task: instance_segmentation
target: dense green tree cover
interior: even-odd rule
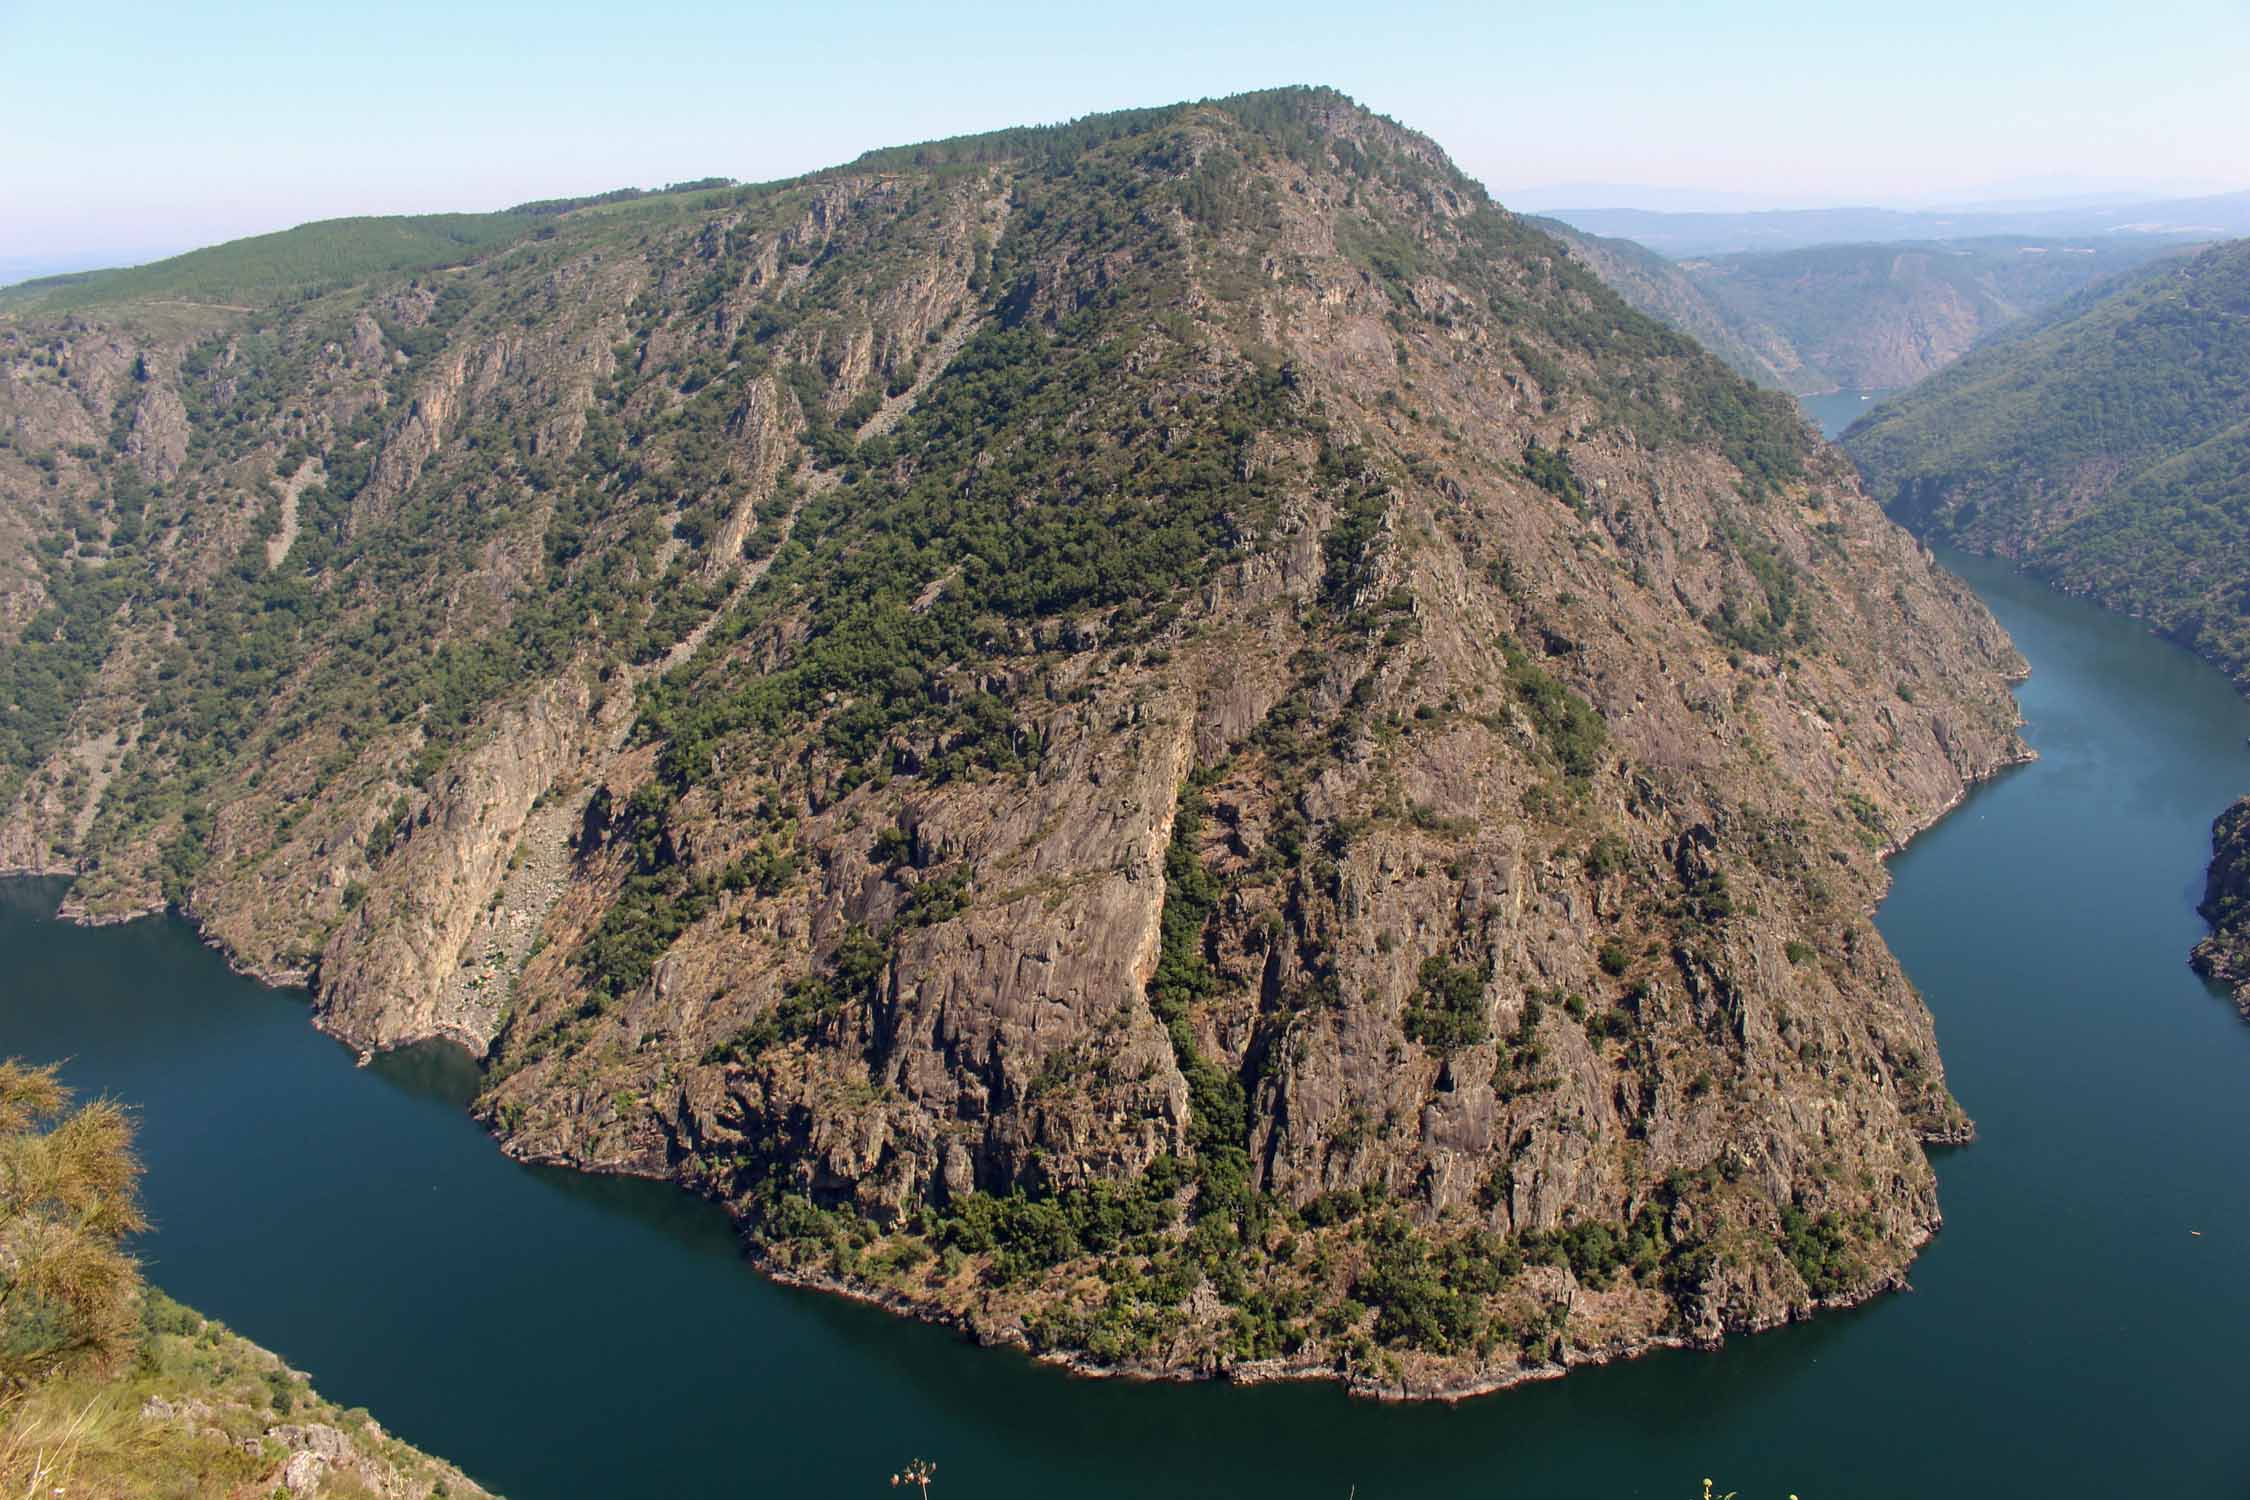
[[[1418,974],[1418,988],[1408,1002],[1403,1024],[1408,1037],[1444,1054],[1485,1042],[1490,1035],[1485,994],[1488,975],[1480,966],[1451,964],[1444,956],[1434,955],[1424,960]]]
[[[1166,1026],[1177,1061],[1189,1085],[1188,1138],[1197,1187],[1196,1213],[1199,1218],[1222,1217],[1248,1227],[1265,1209],[1250,1181],[1248,1094],[1244,1079],[1204,1056],[1194,1036],[1193,1006],[1216,991],[1217,981],[1206,956],[1210,925],[1218,914],[1221,885],[1203,863],[1200,840],[1205,808],[1200,791],[1192,782],[1180,799],[1165,860],[1165,900],[1161,916],[1158,964],[1147,988],[1153,1012]]]
[[[1979,550],[2001,550],[2064,586],[2140,616],[2244,678],[2250,671],[2250,241],[2235,241],[2184,260],[2164,262],[2077,298],[1871,413],[1844,435],[1844,445],[1892,514],[1922,533]]]
[[[1795,1205],[1785,1205],[1782,1211],[1785,1250],[1814,1296],[1827,1298],[1865,1283],[1866,1268],[1857,1248],[1869,1226],[1854,1226],[1832,1212],[1809,1213]]]
[[[1540,666],[1512,639],[1501,642],[1509,664],[1509,680],[1558,768],[1573,782],[1584,782],[1598,771],[1608,743],[1608,727],[1594,707]]]
[[[56,747],[109,648],[111,620],[131,593],[131,580],[123,574],[70,559],[47,569],[48,605],[26,623],[18,642],[0,653],[0,805],[11,801],[28,773]]]
[[[1526,445],[1523,454],[1523,465],[1526,476],[1540,487],[1574,509],[1583,509],[1586,503],[1586,492],[1571,467],[1567,447],[1561,451],[1547,449],[1534,440]]]

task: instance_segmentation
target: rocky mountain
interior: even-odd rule
[[[1898,388],[1914,384],[1952,363],[1983,338],[2096,283],[2182,250],[2177,239],[2136,235],[2096,240],[1971,239],[1904,243],[1858,243],[1669,260],[1632,242],[1591,235],[1552,219],[1539,222],[1634,307],[1687,333],[1751,380],[1800,395]]]
[[[2243,685],[2250,685],[2250,327],[2250,239],[2148,267],[2119,286],[2093,289],[1869,414],[1841,440],[1893,515],[1918,531],[1973,550],[2008,556],[2063,588],[2132,614],[2223,666]]]
[[[10,690],[5,861],[78,872],[71,909],[99,921],[175,901],[246,969],[312,984],[318,1024],[369,1049],[445,1035],[487,1061],[480,1113],[517,1157],[672,1178],[733,1208],[767,1268],[1088,1366],[1163,1374],[1330,1375],[1397,1395],[1477,1390],[1662,1343],[1708,1342],[1892,1287],[1940,1218],[1924,1143],[1965,1139],[1924,1008],[1868,921],[1889,850],[2021,751],[2006,680],[2021,664],[1982,606],[1879,511],[1791,408],[1623,304],[1554,241],[1492,204],[1433,144],[1324,90],[1285,90],[879,152],[804,180],[563,206],[449,258],[337,285],[266,244],[255,296],[85,290],[0,322]]]
[[[2208,871],[2205,897],[2197,909],[2213,929],[2191,952],[2191,965],[2208,979],[2231,986],[2238,1007],[2250,1019],[2250,796],[2236,800],[2213,824],[2213,855]]]

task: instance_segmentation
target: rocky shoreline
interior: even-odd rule
[[[643,1154],[591,1160],[573,1151],[535,1148],[486,1117],[488,1128],[510,1158],[533,1165],[668,1181],[731,1210],[752,1268],[780,1284],[848,1299],[954,1331],[982,1347],[1009,1349],[1077,1378],[1188,1382],[1210,1380],[1239,1384],[1334,1381],[1355,1397],[1383,1401],[1464,1401],[1535,1381],[1559,1378],[1573,1368],[1608,1363],[1667,1349],[1718,1349],[1727,1336],[1748,1336],[1910,1288],[1903,1268],[1852,1294],[1813,1299],[1803,1307],[1752,1313],[1711,1336],[1654,1334],[1580,1346],[1564,1344],[1561,1358],[1463,1369],[1456,1362],[1414,1361],[1421,1367],[1375,1372],[1345,1367],[1332,1357],[1194,1363],[1106,1362],[1078,1351],[1038,1347],[1019,1320],[995,1319],[829,1271],[788,1264],[750,1237],[751,1224],[721,1198],[684,1181],[678,1161],[659,1167]],[[484,1066],[489,1060],[484,1039],[459,1027],[438,1024],[423,1032],[390,1036],[369,1048],[318,1005],[317,976],[303,969],[279,969],[247,960],[191,911],[181,911],[205,944],[223,956],[233,971],[276,989],[313,987],[315,1028],[359,1049],[362,1066],[375,1052],[444,1039]],[[2016,749],[1967,781],[1929,817],[1918,820],[1881,852],[1884,863],[1956,810],[1982,783],[2037,756],[2019,741]],[[128,912],[88,911],[66,895],[56,915],[84,926],[111,925],[173,910],[159,901]],[[1926,1145],[1964,1146],[1975,1139],[1975,1125],[1964,1117],[1959,1122],[1921,1129],[1917,1137]],[[1940,1225],[1935,1216],[1910,1236],[1914,1250],[1928,1243]],[[2214,967],[2211,976],[2239,983],[2238,998],[2250,995],[2250,984],[2233,980],[2234,970]],[[2230,962],[2208,938],[2198,949],[2198,968],[2210,948],[2218,966]],[[73,875],[68,869],[10,871],[10,875]],[[1870,917],[1883,897],[1879,888],[1864,905]]]
[[[1467,1375],[1437,1374],[1432,1378],[1381,1377],[1340,1367],[1332,1360],[1269,1359],[1191,1367],[1145,1363],[1112,1364],[1075,1351],[1037,1348],[1019,1326],[990,1327],[967,1315],[825,1272],[791,1268],[762,1255],[752,1245],[748,1258],[761,1274],[779,1284],[881,1309],[888,1313],[953,1331],[980,1348],[1012,1351],[1077,1379],[1156,1383],[1220,1383],[1243,1386],[1331,1382],[1354,1398],[1384,1402],[1458,1403],[1500,1393],[1522,1385],[1561,1378],[1574,1369],[1627,1361],[1662,1351],[1718,1352],[1726,1337],[1652,1336],[1602,1346],[1566,1347],[1563,1358]],[[1857,1295],[1818,1299],[1806,1313],[1768,1318],[1727,1331],[1733,1337],[1753,1336],[1805,1321],[1821,1312],[1845,1310],[1913,1289],[1903,1272]],[[1934,1229],[1920,1243],[1934,1239]]]
[[[2215,820],[2212,832],[2213,852],[2207,875],[2205,896],[2198,909],[2213,930],[2191,950],[2189,965],[2208,980],[2230,987],[2235,1004],[2246,1021],[2250,1021],[2250,795],[2237,800]]]
[[[1718,1350],[1727,1337],[1751,1336],[1805,1320],[1819,1312],[1857,1307],[1889,1293],[1912,1290],[1903,1270],[1851,1295],[1815,1299],[1805,1308],[1751,1318],[1710,1337],[1661,1334],[1581,1347],[1565,1345],[1562,1358],[1466,1372],[1441,1368],[1410,1374],[1371,1374],[1324,1359],[1271,1359],[1192,1365],[1105,1362],[1077,1351],[1039,1348],[1019,1323],[996,1322],[888,1287],[789,1264],[768,1252],[750,1233],[750,1221],[732,1213],[750,1267],[778,1284],[841,1298],[953,1331],[982,1348],[1011,1350],[1075,1378],[1180,1383],[1211,1381],[1242,1385],[1333,1381],[1356,1399],[1456,1403],[1563,1376],[1575,1368],[1606,1364],[1665,1350]],[[570,1152],[525,1150],[489,1119],[490,1135],[513,1160],[532,1165],[666,1182],[696,1193],[677,1171],[653,1170],[641,1159],[589,1161]],[[312,977],[303,971],[277,972],[245,961],[189,912],[177,912],[235,972],[273,988],[305,988]],[[1906,833],[1883,855],[1886,861],[1959,808],[1984,781],[2037,758],[2027,747],[1969,783],[1938,812]],[[487,1060],[479,1039],[456,1028],[439,1027],[424,1035],[389,1038],[378,1050],[393,1050],[437,1039],[456,1045],[482,1068]],[[66,898],[55,915],[84,927],[111,926],[173,910],[162,903],[129,913],[89,913]],[[1921,1133],[1925,1145],[1965,1146],[1976,1138],[1973,1121]],[[2232,972],[2210,969],[2211,976],[2238,983],[2238,1001],[2250,1016],[2250,979],[2236,981]],[[314,1027],[351,1046],[356,1041],[325,1021],[316,1006]],[[1932,1240],[1942,1221],[1932,1221],[1914,1238],[1916,1250]],[[75,871],[7,870],[0,877],[69,874]],[[2211,939],[2196,950],[2199,970]],[[358,1061],[365,1066],[374,1053],[362,1047]],[[723,1209],[725,1200],[698,1192]]]

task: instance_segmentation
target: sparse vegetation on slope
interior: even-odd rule
[[[1916,827],[2013,750],[2004,639],[1861,495],[1792,409],[1626,305],[1414,135],[1326,90],[1290,90],[902,149],[792,183],[590,204],[538,215],[552,236],[253,313],[158,327],[143,303],[19,325],[0,477],[29,562],[9,621],[48,608],[72,568],[130,583],[14,759],[21,787],[0,860],[73,864],[89,911],[176,898],[247,965],[314,979],[321,1023],[368,1047],[449,1035],[488,1057],[481,1114],[520,1156],[673,1176],[731,1206],[777,1273],[868,1293],[1054,1357],[1169,1374],[1329,1371],[1362,1385],[1462,1391],[1666,1341],[1707,1341],[1889,1285],[1935,1219],[1922,1139],[1962,1135],[1922,1009],[1860,915],[1882,883],[1866,829]]]

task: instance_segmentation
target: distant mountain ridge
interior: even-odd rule
[[[1681,329],[1754,381],[1802,395],[1906,387],[1943,368],[1995,331],[2090,285],[2161,256],[2185,252],[2176,241],[2144,235],[2098,240],[1990,239],[1831,246],[1672,260],[1632,241],[1591,235],[1553,218],[1538,221],[1639,310]]]
[[[2152,264],[2114,284],[2094,288],[2004,334],[1920,387],[1882,404],[1843,434],[1842,443],[1891,513],[1919,533],[1977,551],[2009,556],[2059,586],[2139,617],[2218,663],[2250,689],[2250,239]]]
[[[2002,208],[1911,211],[1864,207],[1728,212],[1674,212],[1621,207],[1549,208],[1543,214],[1589,234],[1629,239],[1670,258],[1809,248],[1820,245],[1968,239],[2015,235],[2088,238],[2121,235],[2160,235],[2186,242],[2250,235],[2250,190],[2209,196],[2031,209]]]

